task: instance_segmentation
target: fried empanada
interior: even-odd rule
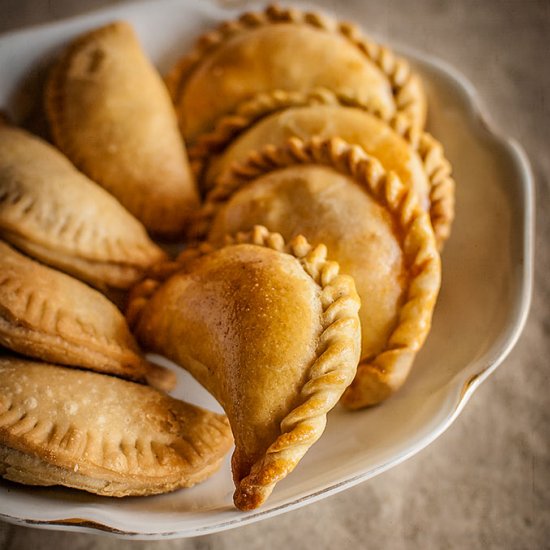
[[[193,485],[204,480],[215,472],[232,443],[230,428],[225,417],[177,400],[148,387],[108,376],[13,358],[0,357],[0,475],[9,480],[24,484],[45,486],[62,485],[112,497],[158,494]]]
[[[360,145],[366,153],[378,159],[386,170],[395,172],[404,184],[415,189],[422,207],[429,212],[437,241],[440,246],[448,238],[454,214],[454,181],[451,176],[451,167],[444,155],[442,146],[429,134],[415,130],[403,116],[399,115],[387,120],[344,97],[325,89],[319,89],[305,94],[291,93],[280,90],[265,93],[242,105],[235,114],[222,118],[211,133],[204,135],[190,152],[192,163],[205,189],[210,189],[216,179],[235,162],[243,161],[250,152],[270,144],[281,147],[292,136],[305,140],[315,137],[326,139],[336,136],[352,144]]]
[[[55,363],[84,368],[116,375],[139,381],[146,381],[164,389],[171,389],[175,381],[173,373],[162,368],[149,364],[142,356],[129,330],[125,319],[116,306],[100,293],[72,277],[42,265],[20,254],[0,240],[0,345],[22,354]]]
[[[36,259],[70,273],[102,289],[109,287],[126,289],[142,277],[147,268],[166,256],[149,238],[143,226],[109,194],[74,168],[68,160],[49,144],[22,130],[0,123],[0,236]]]
[[[419,78],[411,72],[408,62],[397,57],[389,50],[363,37],[356,27],[348,23],[340,23],[318,14],[272,6],[260,13],[245,13],[237,20],[225,23],[200,38],[193,51],[183,58],[172,70],[166,80],[178,114],[181,129],[188,143],[194,143],[202,133],[210,131],[218,118],[231,112],[243,101],[249,99],[258,93],[276,89],[299,92],[304,92],[320,86],[354,97],[358,102],[371,106],[388,117],[400,111],[421,128],[426,117],[426,99]]]
[[[342,402],[352,409],[381,402],[402,385],[410,370],[414,358],[427,336],[440,284],[441,271],[439,255],[429,218],[419,205],[416,193],[402,183],[395,174],[386,172],[377,160],[367,155],[359,146],[353,146],[339,139],[303,141],[292,137],[283,147],[270,146],[252,154],[241,164],[236,164],[211,192],[204,208],[203,222],[211,242],[220,243],[226,233],[245,231],[257,224],[262,224],[289,239],[298,234],[305,235],[313,244],[324,243],[343,272],[353,276],[361,300],[362,358],[354,383],[346,391]]]
[[[234,500],[237,507],[244,510],[255,508],[262,504],[272,491],[275,484],[289,473],[324,430],[327,412],[334,407],[354,376],[360,352],[359,302],[352,278],[338,274],[338,264],[326,260],[326,247],[312,248],[303,237],[298,237],[287,246],[281,237],[257,226],[251,234],[239,234],[236,240],[219,249],[205,246],[185,251],[176,263],[160,266],[157,278],[144,281],[134,290],[129,307],[128,316],[138,339],[145,348],[165,355],[189,371],[222,405],[229,419],[236,445],[232,466],[236,489]]]
[[[144,54],[130,25],[122,21],[92,31],[80,37],[71,45],[52,70],[46,89],[46,110],[55,142],[76,166],[110,192],[153,233],[165,237],[180,237],[190,213],[198,204],[197,192],[190,172],[184,146],[178,128],[177,119],[167,91],[161,79]]]

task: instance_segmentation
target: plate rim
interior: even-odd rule
[[[484,105],[478,92],[472,83],[461,71],[445,60],[416,48],[397,42],[384,40],[392,49],[410,60],[436,69],[452,82],[468,100],[468,106],[475,121],[485,133],[491,137],[514,163],[520,176],[517,181],[523,205],[522,240],[523,262],[518,287],[519,292],[514,296],[515,308],[506,324],[506,328],[487,351],[477,361],[483,363],[487,356],[495,355],[479,371],[469,376],[460,389],[459,396],[453,408],[438,426],[408,450],[387,460],[377,467],[350,477],[276,507],[240,513],[239,517],[209,525],[164,532],[137,532],[116,528],[99,521],[80,518],[65,518],[45,520],[18,517],[0,512],[0,520],[16,525],[53,530],[71,531],[113,536],[121,539],[150,540],[185,538],[219,532],[285,513],[343,491],[380,474],[414,456],[443,434],[454,422],[476,390],[503,362],[515,346],[526,324],[531,304],[534,278],[535,190],[534,176],[526,151],[516,140],[497,128]],[[37,30],[51,30],[73,22],[84,21],[96,16],[147,5],[176,5],[173,0],[136,0],[90,10],[83,13],[47,22],[34,24],[0,33],[0,43]],[[254,7],[256,3],[234,6],[224,6],[219,2],[208,2],[231,13]],[[376,34],[370,34],[378,41]]]

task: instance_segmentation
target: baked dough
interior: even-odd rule
[[[0,345],[22,354],[55,363],[103,372],[139,381],[147,381],[164,389],[171,389],[176,381],[174,375],[166,369],[149,364],[142,356],[121,312],[100,293],[69,276],[39,264],[20,254],[0,240]]]
[[[108,376],[8,357],[0,357],[0,475],[8,480],[31,485],[62,485],[112,497],[158,494],[199,483],[216,471],[232,442],[229,426],[225,417],[174,399],[151,388]]]
[[[261,92],[276,89],[304,92],[320,86],[355,97],[360,103],[369,105],[387,116],[401,111],[419,127],[424,125],[426,113],[426,100],[419,78],[411,72],[407,62],[395,56],[390,50],[363,37],[356,27],[348,23],[341,23],[315,13],[272,6],[261,12],[244,14],[234,21],[224,23],[217,29],[207,33],[198,40],[194,50],[182,59],[172,70],[166,80],[175,105],[184,137],[191,145],[202,133],[210,131],[218,118],[233,111],[242,102]]]
[[[323,432],[328,411],[334,407],[354,376],[360,352],[359,302],[352,278],[338,274],[338,265],[326,260],[326,248],[322,245],[312,248],[302,236],[286,245],[280,235],[269,233],[265,228],[257,227],[249,234],[240,234],[221,248],[214,249],[208,245],[185,251],[176,263],[160,266],[155,279],[146,280],[137,287],[130,302],[128,316],[138,339],[146,349],[165,355],[189,371],[220,403],[228,416],[235,440],[232,468],[236,489],[234,500],[237,507],[243,510],[256,508],[264,502],[277,482],[286,476]]]
[[[166,256],[149,238],[143,226],[109,194],[74,168],[66,158],[46,142],[24,131],[0,122],[0,236],[36,259],[67,272],[102,289],[110,287],[126,289],[142,277],[147,268]]]
[[[343,271],[353,277],[361,300],[362,358],[355,381],[346,391],[342,402],[351,409],[379,403],[400,387],[409,373],[414,358],[427,336],[440,284],[440,260],[429,218],[419,205],[415,192],[403,184],[394,173],[386,173],[381,164],[358,147],[337,139],[304,141],[292,137],[283,147],[268,146],[252,154],[241,164],[237,164],[210,194],[203,211],[204,227],[212,244],[221,242],[225,234],[247,230],[256,224],[262,224],[288,239],[303,233],[313,244],[324,243]]]
[[[211,188],[216,178],[228,170],[232,163],[243,161],[250,152],[269,144],[280,146],[289,138],[294,136],[304,140],[316,137],[326,139],[337,136],[352,144],[360,145],[366,153],[378,159],[386,170],[395,172],[404,184],[412,186],[417,193],[422,207],[429,212],[436,238],[440,247],[448,237],[454,216],[454,181],[451,176],[451,167],[444,155],[442,146],[428,133],[416,130],[401,113],[388,120],[347,98],[325,89],[319,89],[306,93],[288,93],[281,89],[261,94],[240,106],[235,113],[219,120],[211,133],[201,136],[196,146],[190,149],[190,159],[203,188],[207,190]]]
[[[130,25],[123,22],[116,22],[83,35],[71,44],[52,70],[45,92],[46,110],[55,142],[76,166],[110,192],[153,233],[163,237],[180,237],[190,213],[197,205],[197,195],[178,128],[176,116],[168,94],[162,81],[144,54]]]

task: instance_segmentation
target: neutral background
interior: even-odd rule
[[[173,549],[279,548],[309,548],[428,549],[488,549],[550,549],[550,279],[550,17],[550,0],[389,0],[324,2],[333,11],[345,15],[360,7],[368,13],[369,30],[389,42],[403,43],[436,55],[460,69],[476,86],[484,107],[497,128],[522,143],[532,162],[537,184],[537,227],[534,300],[527,326],[516,348],[490,379],[478,390],[454,425],[438,440],[414,458],[380,476],[350,490],[294,512],[238,529],[200,538],[157,542],[129,542],[98,536],[39,530],[0,524],[0,548],[4,550],[70,548],[75,550],[108,548]],[[0,32],[80,13],[113,3],[105,0],[0,0]]]

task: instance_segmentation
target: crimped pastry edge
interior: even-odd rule
[[[201,243],[182,252],[176,261],[161,263],[151,274],[151,278],[143,281],[133,291],[129,302],[128,317],[130,325],[138,324],[141,311],[163,281],[183,268],[186,263],[227,246],[242,244],[251,244],[268,248],[292,255],[298,259],[304,270],[322,290],[323,327],[315,360],[309,368],[310,378],[301,391],[302,403],[288,414],[281,422],[281,434],[269,447],[264,456],[257,460],[243,479],[235,480],[234,504],[241,510],[250,510],[259,507],[270,495],[276,483],[290,473],[308,450],[321,437],[326,424],[326,415],[337,403],[345,389],[353,381],[360,352],[360,329],[357,314],[360,304],[352,277],[340,275],[338,263],[326,260],[327,249],[324,245],[311,246],[303,236],[296,237],[286,244],[281,234],[269,232],[264,226],[255,226],[251,232],[241,232],[233,237],[227,236],[225,245],[215,246],[209,243]]]
[[[213,462],[205,466],[198,475],[190,476],[184,481],[178,476],[156,480],[156,485],[152,486],[152,480],[133,478],[125,482],[120,481],[106,477],[101,479],[48,463],[38,457],[30,455],[5,445],[0,445],[0,472],[4,478],[14,482],[35,486],[54,486],[59,485],[103,496],[113,497],[144,496],[162,494],[184,488],[189,488],[207,479],[217,471],[223,462],[223,456],[218,458]]]
[[[192,171],[200,183],[207,170],[209,158],[224,151],[235,138],[263,118],[287,108],[316,105],[345,106],[363,110],[385,122],[415,150],[422,161],[422,165],[429,182],[430,216],[439,250],[443,248],[444,243],[449,237],[454,216],[454,206],[455,184],[452,174],[452,168],[445,156],[442,144],[427,132],[419,129],[405,116],[401,113],[388,117],[375,108],[360,102],[352,96],[335,92],[326,88],[319,87],[307,92],[293,92],[279,89],[260,93],[239,105],[234,113],[220,117],[211,131],[201,135],[188,151]]]
[[[116,376],[129,380],[148,384],[160,390],[169,391],[176,385],[175,375],[169,369],[151,363],[144,358],[128,327],[122,314],[114,303],[101,293],[69,275],[47,266],[42,265],[0,240],[0,253],[5,254],[10,251],[28,265],[22,269],[30,270],[34,265],[38,270],[38,279],[48,271],[52,276],[81,286],[89,296],[95,296],[96,303],[102,301],[111,307],[114,315],[120,316],[120,321],[124,325],[129,340],[126,345],[117,341],[115,337],[98,334],[96,326],[87,323],[81,319],[71,310],[59,310],[57,305],[46,298],[47,292],[38,284],[28,296],[21,296],[21,286],[19,281],[3,273],[0,277],[0,345],[19,353],[43,361],[74,368],[79,368]],[[42,302],[42,315],[51,315],[59,323],[69,324],[73,330],[71,337],[66,332],[59,334],[51,330],[46,330],[30,315],[15,312],[6,305],[2,297],[11,294],[19,296],[28,304]],[[118,335],[123,336],[120,332],[124,330],[121,324]],[[42,296],[36,298],[37,289]]]
[[[204,413],[201,423],[217,434],[216,452],[203,461],[202,468],[181,478],[182,471],[155,454],[162,452],[160,447],[152,453],[163,470],[160,474],[151,472],[147,467],[141,469],[132,462],[134,471],[130,472],[120,467],[120,457],[124,457],[123,462],[129,464],[126,447],[115,445],[116,455],[114,465],[100,463],[88,457],[87,446],[96,444],[91,434],[76,428],[71,423],[64,427],[65,432],[56,433],[54,425],[48,435],[33,414],[14,406],[10,400],[0,400],[0,476],[10,480],[31,485],[62,485],[106,496],[116,497],[165,493],[183,487],[190,487],[207,478],[219,468],[232,442],[227,417],[161,394],[158,390],[147,388],[162,399],[174,402],[169,412],[178,416],[180,409],[190,407]],[[62,366],[34,361],[27,358],[7,355],[1,358],[3,363],[18,363],[27,363],[47,369],[66,370]],[[112,377],[96,373],[82,372],[90,378],[101,377],[106,381]],[[142,387],[132,382],[112,378],[113,383]],[[36,442],[42,439],[48,442],[45,449],[39,449]],[[162,438],[157,442],[151,440],[151,445],[158,443],[168,449],[169,445],[162,442]],[[52,438],[58,441],[56,450],[50,443]],[[71,456],[71,450],[79,452],[78,456]]]
[[[401,387],[409,373],[416,353],[422,345],[430,329],[432,313],[439,290],[441,279],[441,263],[434,234],[428,214],[421,209],[414,191],[403,184],[394,173],[385,171],[377,159],[366,154],[361,147],[350,144],[339,138],[302,140],[294,137],[289,139],[283,147],[267,146],[259,151],[252,152],[244,162],[233,165],[232,169],[219,179],[216,186],[208,196],[196,226],[197,234],[202,236],[206,234],[217,211],[240,187],[268,172],[295,165],[311,164],[328,166],[351,177],[377,200],[390,211],[403,233],[402,248],[408,270],[412,274],[408,287],[406,299],[400,310],[397,324],[388,339],[386,348],[374,358],[363,358],[359,365],[356,377],[342,398],[342,403],[352,410],[380,403]]]
[[[104,289],[109,287],[127,288],[141,278],[145,269],[165,257],[165,253],[150,239],[143,225],[113,196],[109,192],[77,170],[63,153],[41,138],[7,122],[0,122],[0,127],[4,126],[6,130],[15,132],[58,157],[57,162],[65,164],[68,171],[74,170],[76,175],[85,179],[87,184],[92,186],[120,209],[120,213],[131,218],[132,222],[137,224],[136,231],[123,241],[119,239],[94,238],[91,247],[88,243],[79,241],[78,246],[68,246],[58,234],[51,238],[52,230],[42,226],[42,233],[32,232],[26,223],[21,223],[11,215],[0,214],[0,237],[32,256],[90,283],[97,288]],[[36,201],[29,200],[28,194],[21,192],[20,186],[0,183],[0,207],[11,209],[23,209],[26,215],[33,215],[32,207]]]
[[[140,280],[147,270],[147,265],[142,266],[89,259],[76,255],[72,256],[62,251],[57,251],[32,240],[25,235],[13,231],[0,229],[0,239],[4,240],[25,254],[50,267],[70,275],[79,280],[89,284],[104,293],[110,289],[124,291]],[[166,255],[159,249],[157,261]],[[155,264],[152,259],[148,265]]]
[[[227,40],[241,32],[253,28],[279,23],[289,23],[305,25],[341,35],[360,50],[388,79],[390,83],[397,111],[408,117],[419,128],[425,126],[426,106],[419,77],[411,71],[410,65],[405,59],[395,56],[392,50],[364,36],[358,27],[349,22],[341,22],[315,11],[304,11],[294,8],[284,8],[275,3],[258,12],[245,12],[236,19],[224,22],[214,29],[203,34],[197,39],[193,50],[182,58],[164,78],[173,102],[177,103],[181,95],[182,88],[190,75],[203,58]]]

